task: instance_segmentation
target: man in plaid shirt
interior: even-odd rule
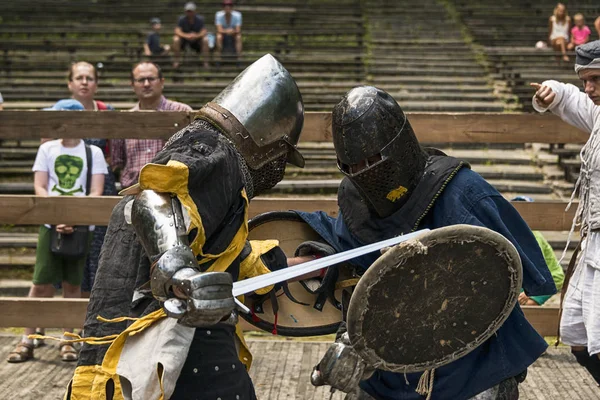
[[[120,169],[120,181],[122,189],[137,183],[141,168],[152,160],[163,147],[166,141],[158,139],[118,139],[111,141],[111,166],[115,172]],[[145,110],[168,111],[192,111],[191,107],[185,104],[168,100],[162,95],[164,87],[164,78],[159,66],[151,62],[141,62],[134,67],[131,74],[131,85],[139,101],[137,105],[133,107],[131,111]]]

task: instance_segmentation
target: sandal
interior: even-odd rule
[[[21,363],[33,358],[33,349],[34,351],[33,345],[24,342],[20,342],[16,347],[9,355],[7,359],[8,363]]]
[[[70,344],[66,343],[62,343],[59,347],[60,351],[61,360],[67,362],[77,361],[78,359],[78,353],[74,347]]]

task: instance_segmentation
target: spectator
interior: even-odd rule
[[[137,183],[139,174],[142,167],[153,159],[157,152],[161,150],[164,145],[165,141],[161,139],[120,139],[111,141],[112,169],[120,172],[120,182],[123,189]],[[137,105],[133,107],[131,111],[147,110],[166,111],[192,111],[191,107],[185,104],[168,100],[163,96],[164,80],[160,66],[150,62],[141,62],[134,66],[131,75],[131,85],[139,101]]]
[[[242,14],[238,11],[233,11],[233,0],[223,0],[223,10],[216,12],[215,17],[215,25],[217,32],[217,38],[216,42],[217,50],[220,55],[224,49],[235,49],[236,54],[240,57],[242,50],[242,37],[241,33],[242,19]]]
[[[107,165],[100,149],[95,146],[89,146],[91,151],[91,180],[87,194],[88,165],[86,153],[86,146],[81,139],[58,139],[43,143],[39,148],[33,168],[35,194],[39,196],[84,196],[88,195],[97,196],[102,194]],[[55,290],[54,283],[62,282],[63,297],[68,298],[79,298],[81,294],[81,284],[86,255],[76,258],[61,256],[53,253],[50,248],[52,229],[49,225],[41,225],[39,232],[33,281],[28,297],[53,297]],[[27,336],[34,333],[34,328],[26,328],[25,333],[17,346],[9,355],[7,361],[13,363],[25,362],[33,357],[33,340]],[[76,100],[70,99],[58,101],[51,110],[84,110],[83,105]],[[61,359],[65,361],[77,361],[78,355],[73,345],[61,343],[59,347]],[[54,229],[63,236],[74,233],[74,226],[59,223]]]
[[[0,92],[0,111],[4,110],[3,109],[3,105],[4,101],[2,96]]]
[[[587,43],[591,34],[591,30],[585,23],[584,17],[580,12],[573,17],[575,27],[574,25],[571,31],[571,40],[567,47],[570,51],[574,50],[576,46]]]
[[[72,98],[77,100],[84,106],[85,110],[91,111],[108,110],[114,110],[111,106],[105,104],[104,102],[95,100],[94,97],[98,88],[98,74],[96,68],[91,64],[87,62],[78,62],[71,65],[68,76],[68,87],[71,94]]]
[[[112,106],[105,104],[104,102],[95,100],[94,97],[98,88],[98,74],[96,68],[90,63],[81,61],[81,62],[72,63],[69,69],[68,76],[68,88],[71,94],[71,97],[76,100],[84,106],[85,110],[91,111],[108,110],[115,110]],[[53,139],[47,138],[41,138],[42,143]]]
[[[175,68],[179,67],[181,50],[185,51],[188,46],[197,52],[201,52],[204,58],[204,68],[208,67],[208,59],[209,48],[207,34],[203,17],[196,14],[196,5],[192,2],[187,2],[184,8],[186,14],[181,16],[175,29],[175,35],[173,39],[173,48],[175,59],[173,66]]]
[[[567,48],[567,44],[569,40],[569,29],[571,24],[571,20],[569,16],[565,5],[559,2],[554,9],[553,15],[549,19],[549,42],[553,49],[561,52],[563,61],[568,62],[569,58],[566,53]]]
[[[600,16],[598,17],[597,17],[594,23],[594,25],[600,39]]]
[[[70,92],[73,99],[78,100],[84,107],[86,111],[97,111],[114,110],[113,107],[101,101],[93,99],[97,91],[99,82],[97,70],[93,65],[87,62],[78,62],[71,65],[68,77],[69,81],[68,86]],[[106,232],[106,226],[97,226],[94,232],[94,236],[91,244],[84,271],[84,275],[81,286],[83,297],[89,297],[98,265],[100,253]],[[105,176],[103,194],[108,196],[117,195],[114,174],[109,170]],[[98,147],[103,151],[105,159],[109,158],[108,151],[109,146],[108,140],[99,138],[87,138],[83,141],[89,145],[94,145]]]
[[[532,231],[540,247],[549,270],[552,276],[558,292],[560,291],[563,285],[565,277],[564,272],[556,256],[552,247],[544,237],[540,231]],[[519,303],[522,305],[542,305],[552,296],[550,295],[533,296],[529,297],[522,291],[519,297]],[[510,201],[519,201],[534,202],[532,198],[525,196],[517,196]]]
[[[144,54],[147,56],[158,56],[167,55],[171,49],[169,45],[160,46],[160,31],[162,26],[160,18],[153,18],[150,20],[152,32],[147,36],[146,43],[144,43]]]

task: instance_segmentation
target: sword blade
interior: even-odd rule
[[[238,296],[250,293],[254,291],[271,285],[289,280],[308,273],[316,271],[354,258],[380,250],[386,247],[390,247],[418,236],[425,232],[429,231],[429,229],[424,229],[408,234],[399,236],[329,256],[314,260],[255,277],[233,283],[233,295]]]

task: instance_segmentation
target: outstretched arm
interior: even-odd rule
[[[540,85],[539,83],[532,83],[530,84],[536,91],[533,97],[532,104],[535,110],[542,113],[549,110],[554,114],[558,116],[564,121],[584,131],[591,133],[595,119],[600,115],[600,110],[588,96],[582,92],[575,85],[561,83],[553,80],[549,80]]]

